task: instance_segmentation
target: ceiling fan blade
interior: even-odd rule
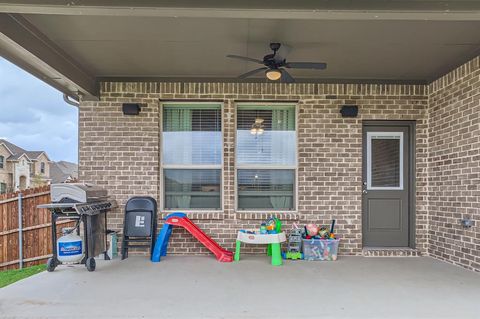
[[[285,64],[286,69],[287,68],[307,69],[326,69],[327,65],[326,63],[305,62],[289,62]]]
[[[250,76],[265,70],[269,68],[266,67],[263,67],[256,69],[245,73],[240,75],[240,76],[237,77],[240,79],[244,79]]]
[[[237,59],[245,61],[252,62],[260,64],[263,64],[263,61],[256,59],[242,56],[234,55],[228,55],[225,57]]]
[[[284,69],[280,69],[282,74],[281,81],[285,83],[294,83],[295,81],[295,79]]]

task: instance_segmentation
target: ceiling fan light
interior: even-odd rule
[[[266,76],[269,80],[275,81],[279,80],[282,76],[282,74],[280,70],[278,69],[270,69],[265,72]]]

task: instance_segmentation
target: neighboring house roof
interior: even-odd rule
[[[14,161],[21,159],[19,158],[24,157],[29,161],[31,161],[29,157],[24,153],[18,153],[16,154],[12,155],[6,159],[11,161],[14,160],[16,160]]]
[[[22,154],[26,156],[28,160],[34,160],[38,159],[44,153],[47,158],[47,160],[50,160],[47,155],[44,151],[28,151],[12,143],[11,143],[4,139],[0,139],[0,145],[4,145],[11,154],[12,155],[6,159],[9,160],[15,161],[22,157]]]
[[[77,164],[65,161],[61,161],[57,162],[50,162],[50,177],[52,183],[63,183],[69,180],[78,178],[78,166]]]
[[[6,140],[2,139],[0,139],[0,144],[4,144],[8,150],[12,155],[20,153],[24,153],[27,151],[19,147],[14,144],[11,143]]]
[[[46,158],[47,156],[48,161],[49,159],[45,152],[43,151],[27,151],[26,154],[29,158],[33,160],[37,159],[43,154],[45,154]]]

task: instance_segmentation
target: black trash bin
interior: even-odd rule
[[[132,197],[127,202],[125,206],[125,212],[123,232],[122,250],[122,260],[128,257],[128,248],[143,248],[148,247],[150,255],[152,254],[157,230],[157,203],[155,199],[151,197]]]

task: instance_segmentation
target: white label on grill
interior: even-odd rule
[[[145,216],[136,216],[135,225],[135,227],[145,227]]]

